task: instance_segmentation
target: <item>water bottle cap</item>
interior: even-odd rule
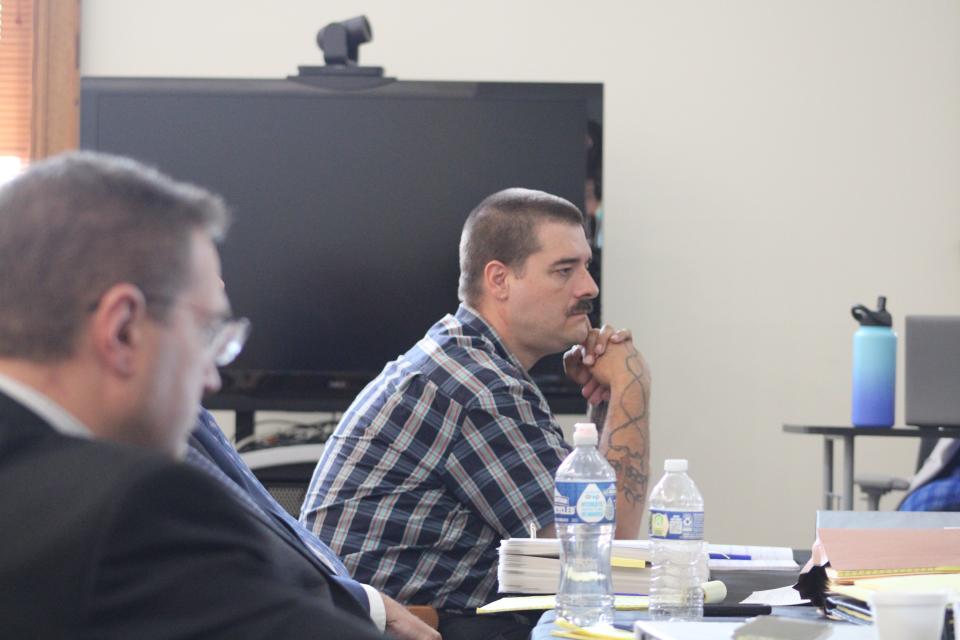
[[[886,309],[886,296],[878,296],[877,310],[872,310],[861,304],[854,306],[851,310],[853,317],[859,322],[861,326],[873,326],[892,327],[892,316]]]
[[[596,445],[598,441],[598,436],[595,424],[591,423],[576,423],[573,439],[575,446],[588,445]]]
[[[666,459],[664,462],[664,472],[686,472],[688,468],[688,461],[685,459]]]

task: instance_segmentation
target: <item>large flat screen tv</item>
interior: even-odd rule
[[[235,213],[235,222],[221,251],[224,279],[236,313],[252,319],[253,331],[242,356],[224,371],[224,389],[204,403],[222,409],[342,410],[383,365],[408,349],[434,322],[457,307],[459,233],[466,215],[488,194],[514,185],[542,189],[584,206],[588,129],[595,139],[602,116],[602,84],[568,84],[387,81],[366,90],[313,87],[294,80],[120,78],[86,78],[82,80],[81,147],[135,157],[181,179],[221,192]],[[583,411],[577,389],[564,382],[559,357],[545,359],[532,372],[556,411]]]

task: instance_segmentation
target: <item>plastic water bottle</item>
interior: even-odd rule
[[[650,533],[652,566],[649,610],[651,619],[699,620],[703,615],[702,571],[704,510],[702,496],[692,479],[687,474],[688,462],[683,459],[667,459],[664,464],[664,475],[652,491],[650,499]]]
[[[557,615],[583,628],[598,623],[613,624],[613,594],[610,558],[615,522],[616,477],[613,469],[597,449],[597,431],[594,424],[582,423],[575,426],[574,441],[575,449],[563,462],[557,471],[554,507],[556,531],[561,543],[561,578],[557,596]]]
[[[856,427],[892,427],[895,420],[895,399],[897,336],[892,327],[892,316],[886,309],[886,298],[880,295],[876,311],[861,305],[853,306],[851,313],[860,325],[854,336],[853,353],[852,423]]]

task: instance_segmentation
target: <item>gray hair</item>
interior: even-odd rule
[[[0,188],[0,356],[50,362],[72,356],[78,330],[104,293],[117,283],[130,283],[140,288],[151,302],[147,309],[156,319],[165,319],[170,302],[189,285],[191,237],[196,230],[206,233],[212,240],[220,240],[229,224],[230,213],[221,198],[197,186],[181,183],[130,159],[89,152],[71,152],[33,164],[23,173]]]
[[[537,238],[537,225],[544,220],[583,226],[584,220],[582,212],[566,199],[541,191],[518,188],[511,188],[492,194],[482,201],[469,215],[464,225],[459,246],[460,272],[458,296],[461,301],[476,305],[482,294],[482,283],[484,270],[489,261],[498,260],[514,270],[521,271],[527,258],[541,248]]]

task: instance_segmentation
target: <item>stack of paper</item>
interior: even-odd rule
[[[912,592],[951,591],[950,601],[960,600],[960,573],[950,574],[899,576],[893,577],[858,579],[849,585],[835,585],[833,590],[837,593],[864,601],[868,600],[871,593],[883,591]]]
[[[500,554],[551,557],[559,557],[560,549],[560,541],[556,538],[510,538],[501,541]],[[650,543],[646,540],[624,540],[618,539],[613,541],[612,556],[627,559],[648,561],[650,556]]]
[[[826,574],[829,579],[825,596],[829,616],[853,622],[870,622],[871,614],[868,604],[871,593],[878,591],[927,591],[944,589],[951,590],[954,598],[960,597],[960,529],[949,527],[945,528],[819,528],[814,560],[818,564],[830,563],[826,567]]]
[[[868,623],[872,621],[872,613],[869,605],[871,593],[886,591],[893,592],[917,592],[926,593],[936,591],[946,591],[950,593],[949,601],[953,602],[960,598],[960,572],[950,574],[893,576],[879,578],[854,579],[850,584],[831,584],[829,593],[826,597],[827,602],[832,608],[827,612],[831,617],[848,621]]]
[[[548,610],[556,607],[556,595],[517,596],[504,597],[476,609],[478,614],[487,614],[535,610]],[[625,595],[619,594],[614,596],[614,606],[616,610],[646,610],[649,605],[649,596]],[[702,584],[705,604],[723,603],[727,595],[726,585],[718,581],[713,581]]]
[[[954,528],[932,529],[899,529],[820,529],[817,536],[830,564],[827,573],[833,584],[852,584],[857,578],[960,573],[960,529]]]
[[[554,538],[510,538],[502,541],[499,550],[498,578],[500,593],[527,593],[536,594],[556,592],[560,578],[560,541]],[[798,569],[790,548],[708,544],[707,549],[709,556],[708,566],[710,570],[778,570],[793,571]],[[613,586],[616,593],[635,594],[648,594],[650,575],[649,563],[651,546],[648,540],[614,540],[611,556]]]
[[[560,543],[558,539],[547,539],[512,538],[502,541],[499,550],[498,580],[500,593],[543,594],[556,594],[560,579]],[[646,594],[649,590],[650,570],[647,564],[649,557],[649,542],[636,540],[614,540],[611,554],[612,578],[614,592],[622,594]]]

